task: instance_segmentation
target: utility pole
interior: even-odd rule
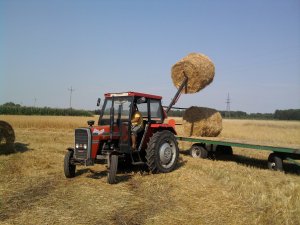
[[[229,117],[231,117],[230,112],[230,104],[231,102],[229,93],[228,93],[226,101],[226,110],[225,117],[231,118]]]
[[[72,93],[75,91],[72,87],[71,85],[71,88],[67,89],[70,91],[70,109],[72,109]]]
[[[36,103],[37,99],[38,98],[34,97],[34,107],[36,107]]]

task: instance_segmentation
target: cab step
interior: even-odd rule
[[[145,165],[147,163],[143,162],[132,162],[132,165]]]

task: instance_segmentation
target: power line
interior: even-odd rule
[[[72,93],[76,90],[72,88],[72,85],[71,88],[68,89],[69,92],[70,90],[70,103],[69,106],[71,110],[72,108]]]

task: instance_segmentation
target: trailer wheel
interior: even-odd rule
[[[222,155],[231,156],[233,155],[233,150],[231,146],[217,145],[216,151],[218,155]]]
[[[115,184],[116,182],[116,176],[118,165],[118,155],[111,155],[109,161],[110,159],[109,165],[107,177],[107,182],[110,184]]]
[[[150,138],[146,151],[146,156],[147,164],[149,168],[152,173],[156,173],[160,172],[164,173],[171,172],[176,166],[178,160],[179,154],[178,144],[176,139],[173,133],[167,130],[162,130],[164,131],[159,131],[153,134],[154,135]]]
[[[193,145],[190,149],[190,155],[194,158],[201,158],[206,159],[208,157],[208,153],[207,149],[200,145]]]
[[[233,155],[233,151],[231,146],[224,146],[224,150],[223,150],[225,155],[227,155],[232,156]]]
[[[76,165],[72,164],[71,161],[71,160],[73,157],[74,152],[72,151],[68,151],[65,156],[64,161],[64,173],[67,178],[71,178],[75,177]]]
[[[268,158],[268,168],[272,170],[279,171],[283,171],[283,161],[281,157],[277,154],[275,153],[271,153]]]

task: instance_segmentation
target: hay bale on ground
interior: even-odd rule
[[[221,133],[222,129],[222,116],[217,110],[209,108],[200,107],[192,106],[186,110],[183,116],[183,126],[185,135],[192,136],[212,137],[216,137],[217,136]]]
[[[195,53],[191,53],[173,65],[171,72],[171,76],[174,84],[176,88],[179,88],[182,83],[184,79],[184,73],[188,78],[188,83],[187,88],[183,89],[183,93],[195,93],[199,91],[211,83],[213,80],[215,72],[215,68],[213,62],[206,56],[202,54]]]

